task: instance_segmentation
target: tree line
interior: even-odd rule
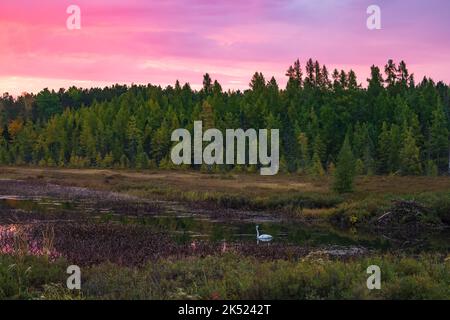
[[[287,70],[288,81],[285,88],[280,88],[274,77],[267,79],[262,73],[256,72],[251,79],[248,90],[224,91],[219,82],[204,74],[202,90],[193,90],[188,83],[181,85],[177,80],[174,86],[137,85],[84,89],[74,87],[52,91],[45,89],[36,94],[24,94],[15,98],[6,93],[0,99],[0,165],[32,165],[74,167],[168,168],[174,167],[170,160],[171,132],[178,128],[186,128],[192,131],[194,120],[202,120],[205,127],[223,129],[229,128],[280,129],[280,171],[322,175],[333,172],[342,147],[351,152],[355,174],[439,175],[449,172],[450,91],[448,85],[425,77],[418,84],[403,61],[397,64],[389,60],[383,70],[373,65],[367,86],[361,86],[354,71],[335,70],[330,73],[325,65],[309,59],[303,68],[298,59]],[[213,171],[243,170],[256,171],[256,166],[235,165],[198,167],[192,164],[193,169]]]

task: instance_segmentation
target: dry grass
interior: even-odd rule
[[[156,171],[146,170],[142,171],[122,170],[92,169],[32,168],[28,167],[0,167],[0,178],[21,179],[36,179],[66,185],[79,186],[107,190],[137,190],[151,187],[156,188],[195,192],[214,192],[238,194],[249,196],[272,196],[278,193],[306,192],[311,193],[329,193],[332,177],[315,178],[306,176],[292,175],[261,176],[257,174],[236,174],[224,176],[217,174],[207,174],[191,171]],[[450,190],[450,177],[394,176],[371,176],[357,178],[355,192],[351,198],[363,198],[369,195],[384,194],[415,194],[424,192],[445,191]]]
[[[238,174],[223,176],[219,174],[207,174],[191,171],[152,171],[148,170],[142,171],[95,169],[71,169],[49,168],[11,167],[1,167],[0,172],[0,178],[21,179],[38,179],[48,182],[54,182],[67,185],[89,187],[99,189],[109,189],[122,186],[130,189],[151,186],[157,186],[163,188],[172,188],[187,191],[208,192],[215,191],[227,193],[243,193],[263,196],[279,192],[295,191],[325,193],[329,191],[329,183],[327,177],[320,181],[306,177],[279,175],[271,177],[254,174]]]

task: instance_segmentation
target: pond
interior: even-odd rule
[[[381,234],[353,229],[347,230],[339,229],[327,224],[319,224],[307,223],[296,220],[274,219],[267,215],[253,216],[249,219],[225,218],[213,218],[207,215],[189,211],[178,206],[167,206],[160,212],[150,214],[144,211],[136,212],[119,212],[111,206],[96,207],[96,203],[92,201],[67,201],[36,197],[0,196],[0,224],[13,223],[17,220],[21,223],[71,221],[87,220],[93,223],[106,223],[144,226],[150,230],[169,234],[178,243],[190,243],[194,241],[245,243],[256,243],[256,225],[259,225],[260,232],[272,235],[273,239],[271,243],[304,246],[361,246],[369,249],[385,251],[391,248],[394,244],[392,239]],[[450,235],[448,231],[427,234],[420,242],[419,250],[447,251],[450,247]]]

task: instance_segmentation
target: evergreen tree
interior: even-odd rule
[[[349,140],[348,135],[344,138],[344,142],[338,156],[334,177],[333,187],[336,192],[340,193],[344,193],[353,191],[353,186],[355,174],[355,162],[351,148]]]
[[[397,68],[395,64],[392,59],[389,59],[387,64],[385,66],[386,81],[385,82],[389,85],[387,86],[392,87],[395,85],[397,78]]]
[[[401,128],[397,124],[393,124],[391,127],[390,134],[389,151],[390,149],[389,156],[389,165],[388,163],[389,172],[394,173],[396,173],[400,168],[400,154],[399,152],[401,148],[402,144],[402,135]]]
[[[203,78],[203,89],[202,89],[205,94],[209,95],[212,91],[212,80],[209,74],[207,73],[206,73]]]
[[[299,59],[297,59],[294,63],[294,65],[289,67],[286,73],[286,75],[288,78],[288,87],[293,86],[291,87],[297,88],[297,89],[301,87],[303,83],[303,75]]]
[[[400,151],[401,169],[401,173],[404,175],[414,175],[421,174],[422,170],[420,160],[419,148],[417,147],[416,142],[413,136],[412,130],[408,127],[403,134],[403,145]]]
[[[430,131],[430,140],[429,144],[430,154],[440,169],[445,169],[448,163],[449,141],[449,137],[448,122],[443,108],[441,104],[439,103],[437,108],[432,112],[432,117]]]
[[[368,93],[371,98],[373,98],[377,96],[382,92],[383,88],[383,79],[379,68],[373,65],[372,64],[371,71],[371,77],[368,81]]]
[[[202,105],[202,110],[200,119],[202,120],[203,130],[206,130],[211,128],[215,128],[214,114],[213,109],[211,105],[206,99]]]
[[[425,174],[428,176],[437,176],[438,174],[438,168],[434,161],[432,160],[427,160],[425,163]]]
[[[140,129],[139,129],[137,125],[136,119],[133,115],[128,122],[127,129],[127,158],[130,160],[131,164],[135,164],[137,153],[138,155],[138,149],[142,149],[142,133]],[[143,150],[140,151],[143,152]]]
[[[326,147],[323,141],[320,136],[321,135],[316,135],[314,142],[314,146],[313,153],[317,154],[318,157],[322,163],[325,161],[326,153]]]
[[[379,173],[384,174],[389,173],[389,169],[390,165],[389,166],[390,150],[390,134],[387,123],[383,122],[380,135],[379,134],[378,145],[378,169]]]
[[[171,168],[170,157],[170,133],[177,128],[192,130],[194,120],[203,120],[205,129],[215,127],[221,130],[229,128],[265,128],[280,129],[280,162],[282,169],[291,172],[313,171],[317,174],[337,158],[346,132],[349,137],[361,174],[380,173],[420,174],[420,170],[412,165],[411,158],[421,163],[425,174],[434,175],[436,167],[440,173],[448,170],[449,152],[449,135],[450,91],[448,85],[436,82],[426,77],[416,85],[403,60],[398,65],[391,59],[384,68],[386,76],[382,76],[378,67],[372,65],[367,90],[360,86],[353,71],[334,70],[330,77],[327,67],[311,59],[306,62],[304,71],[298,59],[287,69],[288,83],[285,90],[281,89],[273,76],[267,83],[263,74],[257,71],[251,79],[249,90],[223,91],[220,83],[205,73],[203,87],[200,91],[193,91],[188,83],[183,85],[178,81],[172,86],[139,85],[84,89],[73,87],[56,91],[45,89],[36,94],[25,94],[15,98],[8,94],[0,95],[0,163],[5,164],[25,164],[81,167],[90,166],[116,166],[143,168],[147,165]],[[219,169],[233,170],[231,165]]]
[[[298,139],[300,155],[299,156],[299,165],[302,170],[305,170],[309,165],[310,160],[309,153],[308,138],[305,133],[301,132],[299,135]],[[320,162],[320,157],[319,160]]]
[[[114,162],[113,156],[111,152],[108,152],[103,159],[103,162],[102,166],[106,168],[111,168],[113,166]]]
[[[120,167],[121,169],[125,169],[130,167],[130,163],[128,158],[127,158],[125,154],[123,154],[120,158]]]
[[[322,176],[325,174],[322,163],[319,156],[317,152],[314,152],[312,159],[312,162],[310,170],[310,174],[311,174],[314,176]]]

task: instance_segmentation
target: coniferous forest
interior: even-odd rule
[[[449,173],[450,91],[448,85],[428,78],[416,79],[403,61],[397,64],[390,59],[384,67],[372,66],[370,78],[366,82],[358,79],[353,71],[335,70],[330,72],[325,65],[310,59],[304,65],[298,60],[286,70],[288,80],[285,88],[281,88],[275,79],[257,72],[251,78],[248,91],[224,91],[219,83],[205,73],[203,80],[203,88],[198,91],[177,81],[174,86],[135,85],[129,86],[119,85],[103,88],[82,89],[74,87],[57,91],[45,89],[36,94],[24,94],[15,98],[5,92],[0,100],[0,165],[30,165],[70,167],[170,168],[171,132],[178,128],[192,129],[194,120],[203,120],[204,126],[224,130],[228,128],[257,128],[280,129],[280,168],[282,172],[324,175],[334,170],[339,152],[347,136],[353,154],[355,172],[359,174],[439,175]],[[207,168],[207,170],[255,170],[250,166]]]
[[[310,308],[315,314],[340,311],[300,300],[450,300],[450,59],[450,25],[448,0],[360,1],[269,0],[247,1],[157,0],[111,1],[0,1],[0,300],[141,300],[172,318],[214,319],[226,316],[258,316],[277,319]],[[363,315],[344,307],[342,314]],[[400,312],[416,313],[411,304]],[[118,311],[130,314],[119,302]]]

